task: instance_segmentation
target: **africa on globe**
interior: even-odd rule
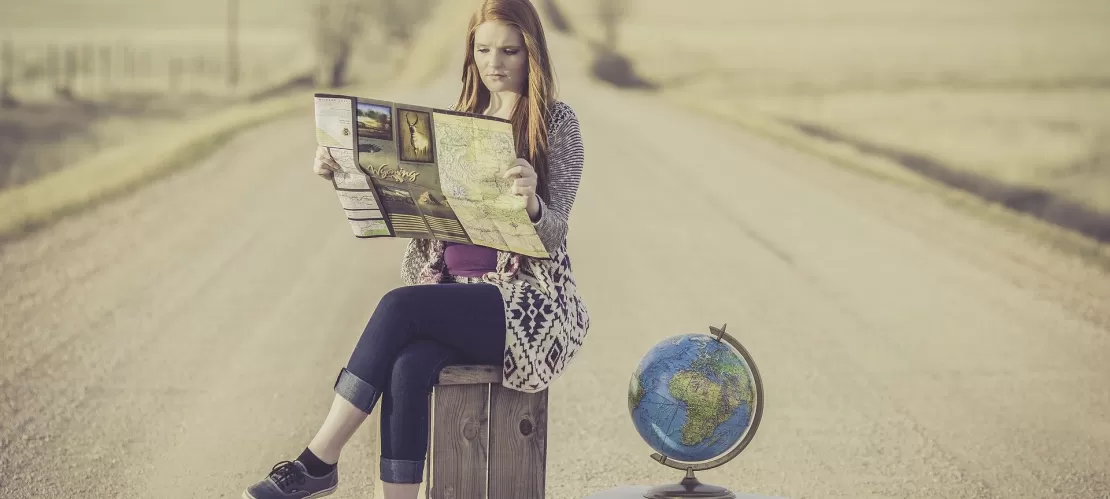
[[[646,353],[630,379],[628,405],[635,428],[647,444],[658,453],[651,456],[664,465],[687,471],[686,478],[679,484],[657,487],[645,497],[736,497],[726,489],[699,483],[692,472],[713,468],[731,460],[747,446],[758,427],[762,412],[763,392],[759,373],[747,350],[722,328],[710,327],[710,334],[695,333],[672,336],[658,343]]]

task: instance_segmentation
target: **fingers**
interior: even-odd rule
[[[516,178],[510,191],[515,195],[530,196],[535,194],[536,182],[534,178]]]
[[[503,178],[507,179],[512,178],[531,178],[536,176],[535,170],[527,163],[521,165],[517,165],[510,168],[503,173]]]
[[[326,178],[330,178],[335,173],[341,172],[341,169],[337,166],[330,165],[322,162],[318,162],[313,165],[313,172]]]
[[[337,162],[330,153],[330,150],[326,148],[318,148],[315,160],[317,164],[325,165],[329,166],[331,170],[339,172],[341,169]]]
[[[537,180],[537,175],[531,164],[525,158],[517,158],[512,164],[512,166],[504,171],[503,178],[508,179],[513,179],[513,184],[511,188],[511,192],[516,195],[527,197],[535,196],[536,190]]]
[[[333,179],[334,171],[330,169],[316,166],[320,164],[314,165],[313,172],[318,175],[326,179]]]
[[[341,168],[331,155],[328,148],[320,146],[316,149],[316,154],[314,158],[313,169],[314,173],[326,179],[332,179],[335,173],[342,172]]]

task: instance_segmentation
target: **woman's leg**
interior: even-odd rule
[[[380,465],[380,474],[386,499],[416,499],[425,468],[430,425],[430,395],[439,372],[445,365],[475,360],[466,359],[455,351],[438,342],[430,340],[417,340],[403,348],[396,359],[389,377],[388,387],[382,395],[380,413],[381,424],[380,441],[381,446]],[[504,341],[491,341],[490,349],[498,356],[503,348]]]
[[[503,342],[505,322],[502,298],[499,289],[489,284],[447,284],[407,286],[395,289],[383,296],[363,332],[346,367],[341,369],[333,388],[337,395],[323,424],[309,445],[297,460],[307,468],[310,476],[322,476],[335,483],[334,468],[343,447],[374,407],[384,388],[396,358],[402,348],[414,340],[423,339],[436,340],[466,357],[480,357],[491,338]],[[248,489],[248,495],[258,498],[283,497],[278,491],[286,488],[276,470],[266,479]],[[299,468],[290,464],[281,467],[281,476],[294,476],[294,481],[304,481],[306,477],[296,478]],[[500,365],[501,359],[499,354],[493,361]]]
[[[342,368],[334,387],[337,397],[325,422],[309,447],[314,454],[318,448],[324,455],[316,454],[327,464],[337,462],[341,450],[380,398],[396,359],[402,348],[417,339],[429,339],[437,341],[467,358],[489,359],[489,344],[491,340],[504,347],[504,308],[500,291],[490,284],[444,284],[409,286],[395,289],[383,296],[354,349],[346,367]],[[498,366],[503,362],[499,356],[489,360]]]
[[[464,355],[438,341],[432,340],[418,340],[406,346],[397,357],[392,369],[388,387],[382,397],[381,416],[381,456],[380,471],[383,482],[391,484],[419,484],[423,478],[429,441],[430,415],[430,396],[440,372],[447,365],[463,363],[490,364],[499,365],[503,359],[504,334],[476,338],[470,349],[469,355]]]
[[[416,484],[422,480],[430,422],[430,392],[441,369],[449,363],[459,363],[462,357],[453,350],[440,343],[429,340],[418,340],[406,346],[397,357],[391,371],[389,384],[382,397],[380,411],[381,427],[380,438],[381,450],[380,475],[383,483]]]

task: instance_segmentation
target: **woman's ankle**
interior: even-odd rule
[[[322,477],[327,475],[333,471],[336,467],[337,459],[333,460],[328,460],[318,455],[309,448],[306,447],[297,459],[299,461],[304,464],[309,474],[315,477]]]
[[[330,449],[325,446],[320,445],[316,442],[311,442],[305,449],[306,452],[311,452],[312,455],[327,465],[333,465],[337,463],[340,457],[342,449]]]
[[[392,483],[383,481],[383,491],[386,499],[417,499],[419,494],[420,483],[411,484],[407,483]]]

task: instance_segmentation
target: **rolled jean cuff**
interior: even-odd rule
[[[381,480],[386,483],[405,484],[417,484],[422,482],[422,477],[424,469],[425,461],[416,461],[382,458],[380,460],[380,468]]]
[[[381,394],[381,392],[369,383],[350,372],[345,367],[341,369],[334,386],[334,391],[341,396],[350,402],[357,408],[368,414],[371,413]]]

